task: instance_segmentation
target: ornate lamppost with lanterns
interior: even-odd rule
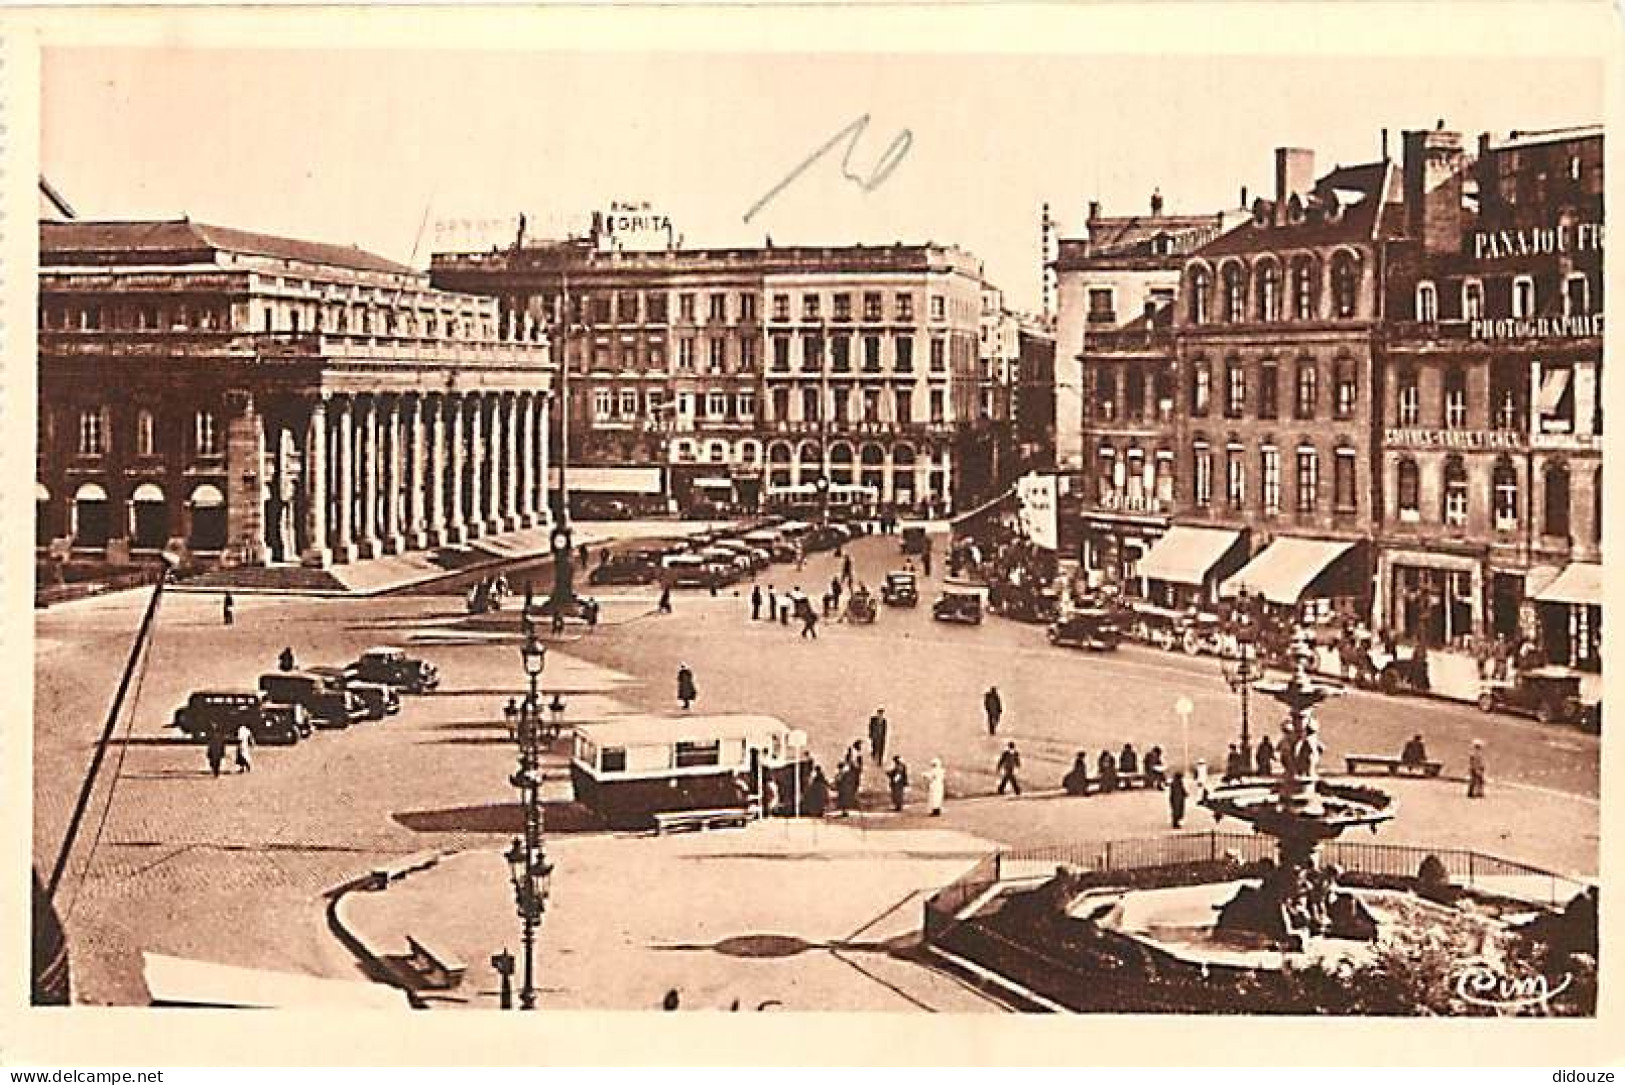
[[[1256,648],[1257,625],[1254,613],[1258,597],[1249,595],[1244,585],[1239,591],[1234,609],[1234,634],[1236,642],[1237,660],[1233,666],[1223,666],[1222,671],[1229,688],[1240,697],[1240,750],[1251,760],[1252,753],[1249,712],[1249,693],[1254,683],[1264,674],[1257,665]]]
[[[545,664],[546,648],[531,632],[521,647],[521,658],[530,688],[518,717],[514,736],[518,747],[518,768],[509,781],[519,791],[523,813],[523,837],[516,837],[505,854],[515,895],[516,910],[521,923],[523,967],[520,1001],[521,1010],[535,1010],[536,995],[534,976],[535,937],[545,911],[552,869],[544,851],[541,797],[542,772],[541,767],[542,727],[539,679]]]

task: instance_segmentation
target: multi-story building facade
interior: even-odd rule
[[[185,221],[40,223],[37,543],[54,551],[121,563],[170,547],[205,563],[316,566],[430,546],[457,545],[475,536],[543,523],[551,369],[546,342],[533,342],[533,329],[505,326],[491,299],[433,290],[423,274],[356,249],[274,237]]]
[[[1178,215],[1165,214],[1160,195],[1153,196],[1149,215],[1108,216],[1092,201],[1083,238],[1060,239],[1056,262],[1059,302],[1052,384],[1056,467],[1063,475],[1062,536],[1092,582],[1136,586],[1138,559],[1169,529],[1178,470],[1178,399],[1172,325],[1182,269],[1190,254],[1221,235],[1236,214]]]
[[[1405,133],[1405,239],[1388,246],[1386,355],[1382,393],[1382,503],[1374,614],[1378,623],[1434,646],[1487,636],[1538,638],[1552,660],[1599,667],[1602,462],[1603,138],[1599,129],[1522,136],[1499,142],[1481,136],[1474,158],[1455,133],[1440,130]]]
[[[591,236],[559,243],[521,245],[495,253],[435,255],[433,277],[440,286],[497,296],[502,312],[557,319],[568,329],[562,357],[570,369],[571,463],[607,469],[629,464],[664,464],[671,498],[685,505],[698,493],[721,493],[745,505],[818,483],[870,485],[881,503],[950,505],[956,492],[955,436],[978,412],[978,339],[981,275],[974,257],[950,246],[912,245],[688,250],[668,245],[641,251],[609,248]]]
[[[1188,483],[1177,491],[1178,521],[1244,534],[1254,559],[1220,586],[1227,594],[1247,589],[1280,607],[1322,600],[1363,612],[1368,598],[1378,495],[1375,391],[1382,309],[1381,275],[1383,244],[1402,232],[1400,173],[1389,160],[1337,169],[1316,179],[1312,151],[1284,147],[1276,151],[1274,199],[1255,199],[1250,220],[1200,248],[1184,264],[1175,328],[1179,414],[1179,473]]]

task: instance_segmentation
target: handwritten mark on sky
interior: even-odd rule
[[[755,203],[742,217],[747,224],[771,201],[844,140],[846,145],[840,164],[842,175],[867,193],[883,184],[907,156],[913,141],[911,130],[904,128],[892,141],[867,175],[853,171],[852,158],[870,122],[870,115],[866,113],[849,124],[807,157]]]

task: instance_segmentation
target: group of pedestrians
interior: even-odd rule
[[[815,765],[811,772],[802,810],[808,816],[824,816],[833,793],[835,810],[844,818],[860,808],[864,774],[869,763],[885,777],[887,795],[893,812],[901,812],[907,803],[912,779],[909,767],[900,754],[893,753],[888,764],[887,755],[891,739],[891,723],[883,707],[877,707],[867,724],[867,740],[858,738],[848,746],[836,768],[833,782],[829,780],[822,767]],[[946,770],[940,758],[933,758],[924,775],[928,808],[931,816],[941,816],[946,796]]]
[[[749,597],[752,621],[763,621],[788,626],[793,618],[801,623],[800,636],[804,639],[817,639],[817,627],[819,616],[805,592],[798,585],[785,592],[779,592],[774,585],[769,584],[764,592],[760,584],[754,584]]]
[[[210,731],[206,745],[206,757],[210,773],[215,777],[221,776],[228,748],[235,745],[235,769],[238,774],[252,771],[255,742],[252,731],[246,723],[241,723],[232,734],[227,727],[215,727]]]

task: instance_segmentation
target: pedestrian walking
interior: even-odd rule
[[[778,608],[778,617],[781,625],[787,626],[794,606],[797,594],[797,590],[793,590],[780,601]]]
[[[846,585],[850,586],[853,581],[853,569],[851,555],[846,555],[843,559],[840,578]]]
[[[879,707],[868,721],[868,732],[872,756],[877,765],[883,764],[890,722],[886,719],[884,707]]]
[[[930,816],[941,816],[945,801],[945,784],[946,780],[945,769],[940,758],[933,758],[926,776]]]
[[[906,765],[899,756],[895,756],[891,767],[888,771],[887,775],[891,799],[894,812],[901,812],[904,805],[908,783],[908,774]]]
[[[805,560],[805,547],[799,544],[796,551],[796,569],[799,571],[804,568]]]
[[[206,754],[207,762],[212,773],[215,777],[219,777],[225,756],[227,741],[224,732],[218,727],[211,728],[207,742]]]
[[[663,584],[657,605],[658,612],[664,614],[672,614],[671,589],[670,583]]]
[[[1185,813],[1188,795],[1183,772],[1175,773],[1168,789],[1171,824],[1174,829],[1181,828]]]
[[[984,695],[984,707],[989,736],[995,735],[1002,718],[1003,707],[1001,698],[996,686],[990,686]]]
[[[923,573],[926,578],[932,576],[932,552],[928,543],[923,550],[921,556]]]
[[[1471,798],[1481,798],[1485,796],[1486,769],[1483,751],[1483,741],[1474,739],[1472,744],[1472,748],[1469,759],[1469,775],[1467,795]]]
[[[589,564],[589,550],[587,544],[583,542],[577,547],[577,558],[579,566],[583,569],[587,568]]]
[[[817,639],[816,625],[819,619],[817,614],[807,599],[803,597],[800,601],[801,612],[800,617],[803,624],[800,636],[804,639]]]
[[[685,664],[679,664],[677,675],[677,698],[684,710],[689,710],[692,704],[697,698],[697,691],[693,674],[689,667]]]
[[[830,785],[822,767],[815,765],[810,776],[802,800],[802,809],[808,817],[823,817],[828,806]]]
[[[751,620],[755,621],[759,620],[763,602],[763,595],[760,585],[753,585],[751,596]]]
[[[228,591],[224,593],[222,604],[222,610],[223,624],[231,627],[234,623],[234,598],[231,592]]]
[[[854,741],[848,750],[844,761],[854,775],[856,788],[861,790],[861,779],[864,768],[863,739]]]
[[[838,768],[835,783],[837,805],[842,817],[849,817],[852,810],[856,808],[859,784],[859,776],[849,762],[843,764]]]
[[[294,670],[296,665],[295,655],[290,645],[283,649],[279,655],[278,660],[279,669],[283,672],[290,672]]]
[[[839,608],[841,597],[843,593],[843,584],[839,577],[832,578],[829,591],[835,608]]]
[[[1003,795],[1007,787],[1013,788],[1015,796],[1021,795],[1021,788],[1017,773],[1021,764],[1021,758],[1014,741],[1010,741],[1000,756],[997,763],[998,780],[997,793]]]
[[[239,724],[236,734],[236,744],[235,761],[237,773],[252,772],[252,757],[254,745],[254,740],[252,732],[247,723]]]

